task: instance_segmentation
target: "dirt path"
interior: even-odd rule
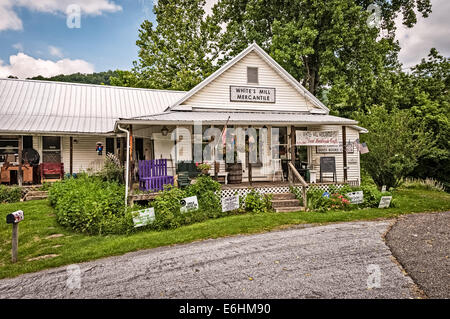
[[[450,298],[450,212],[444,212],[442,213],[435,213],[413,214],[403,216],[397,221],[386,235],[386,243],[390,247],[393,254],[406,271],[429,298]]]

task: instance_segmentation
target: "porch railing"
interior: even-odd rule
[[[139,160],[139,186],[140,190],[145,191],[160,191],[164,189],[164,185],[169,184],[174,185],[174,180],[173,176],[167,176],[167,159],[160,159],[158,160]]]
[[[293,162],[289,162],[288,165],[289,172],[288,179],[289,177],[289,182],[291,185],[293,184],[295,179],[296,179],[301,183],[302,187],[302,193],[303,205],[305,212],[307,209],[307,190],[308,184],[303,178],[292,163]]]

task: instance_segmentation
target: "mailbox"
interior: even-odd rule
[[[6,223],[11,224],[16,224],[23,220],[24,218],[24,214],[22,210],[18,210],[20,211],[17,211],[7,215],[6,218]]]

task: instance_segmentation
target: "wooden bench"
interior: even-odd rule
[[[167,159],[159,159],[155,160],[139,160],[139,189],[143,191],[162,191],[167,184],[174,185],[174,176],[167,176]]]

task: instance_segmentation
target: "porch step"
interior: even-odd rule
[[[295,199],[286,199],[276,200],[272,200],[272,204],[274,208],[283,207],[292,207],[300,205],[298,200],[294,198]]]
[[[275,212],[291,212],[304,211],[304,208],[301,206],[294,206],[290,207],[283,207],[275,208]]]
[[[289,192],[290,193],[282,193],[272,194],[272,199],[275,200],[283,200],[292,199],[296,199],[295,195],[294,194]]]
[[[24,201],[35,200],[46,199],[48,196],[48,192],[46,191],[28,191],[24,198]]]
[[[272,194],[272,205],[275,211],[278,212],[292,212],[301,211],[305,209],[300,205],[300,201],[296,198],[294,194],[289,192],[290,193],[284,193]]]

